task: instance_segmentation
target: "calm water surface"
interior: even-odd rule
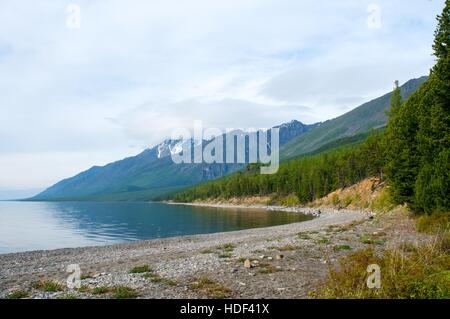
[[[262,210],[236,209],[226,209],[152,203],[83,202],[0,202],[0,253],[4,253],[34,250],[109,244],[176,236],[221,232],[278,225],[308,220],[313,217],[295,213],[279,212],[269,212]]]

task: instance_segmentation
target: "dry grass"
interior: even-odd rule
[[[58,282],[53,280],[44,280],[42,279],[32,284],[32,288],[45,291],[46,292],[54,292],[61,291],[64,289],[62,285]]]
[[[416,228],[419,232],[436,234],[439,233],[448,233],[450,230],[450,212],[445,213],[437,213],[430,215],[423,215],[416,218]]]
[[[337,190],[311,203],[312,206],[317,206],[341,208],[356,209],[363,209],[370,208],[373,210],[384,210],[390,206],[389,196],[387,195],[385,184],[377,178],[371,177],[364,180],[352,186]]]
[[[359,250],[342,258],[337,269],[330,269],[328,279],[313,293],[313,297],[324,298],[385,298],[392,299],[419,298],[424,299],[429,298],[433,299],[442,298],[446,299],[450,298],[450,243],[448,231],[442,231],[435,235],[433,240],[419,246],[410,244],[402,245],[395,249],[386,249],[382,253],[376,254],[373,246],[365,249]],[[366,282],[369,274],[366,267],[371,264],[376,264],[380,266],[381,272],[381,289],[368,289]],[[442,230],[442,223],[437,223],[441,225],[432,228]],[[419,222],[418,226],[423,228]],[[427,223],[427,227],[431,224]]]

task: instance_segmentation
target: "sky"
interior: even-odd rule
[[[170,137],[174,130],[181,127],[192,128],[194,120],[201,120],[204,127],[231,128],[267,128],[295,119],[308,124],[333,118],[391,90],[394,80],[405,81],[427,74],[434,63],[431,47],[436,22],[435,18],[442,10],[445,0],[340,0],[141,0],[75,0],[71,1],[37,0],[32,2],[21,0],[0,0],[0,199],[13,194],[30,194],[95,165],[100,165],[136,154]]]

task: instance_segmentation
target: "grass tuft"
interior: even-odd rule
[[[369,245],[375,244],[376,245],[382,245],[386,242],[384,240],[380,239],[376,236],[372,236],[364,234],[363,233],[360,237],[360,239],[361,243]]]
[[[78,292],[83,293],[87,293],[91,291],[91,288],[89,286],[85,285],[81,285],[80,288],[77,289]]]
[[[325,238],[322,238],[318,240],[317,241],[318,244],[322,244],[327,245],[331,243],[329,239]]]
[[[116,286],[112,288],[112,297],[115,299],[132,299],[136,298],[140,296],[140,294],[137,290],[127,286]]]
[[[92,294],[96,295],[100,295],[110,293],[112,289],[110,288],[112,287],[104,286],[99,286],[92,289]]]
[[[130,274],[145,273],[151,271],[150,267],[147,265],[142,265],[140,266],[136,266],[132,268],[129,272]]]
[[[216,247],[216,252],[219,258],[230,258],[232,257],[232,253],[235,248],[235,245],[230,243],[229,243]]]
[[[17,290],[10,292],[6,297],[6,299],[19,299],[28,298],[30,295],[28,291],[22,290]]]
[[[351,250],[352,248],[351,246],[347,245],[336,245],[338,246],[334,246],[333,249],[336,251],[340,251]]]
[[[280,270],[271,264],[265,263],[260,263],[258,266],[257,272],[261,274],[267,274],[274,273],[280,271]]]
[[[144,278],[156,283],[161,283],[168,286],[176,286],[177,284],[177,282],[173,280],[166,278],[162,277],[156,273],[153,272],[149,272],[144,275]]]
[[[191,289],[200,291],[204,293],[210,297],[216,299],[221,299],[228,298],[231,294],[231,290],[227,288],[221,284],[208,278],[209,277],[201,277],[197,279],[191,284]]]
[[[238,260],[239,263],[244,263],[248,258],[243,257],[239,257]]]
[[[32,285],[32,288],[45,291],[46,292],[54,292],[61,291],[63,290],[63,286],[59,283],[55,281],[51,280],[40,280],[36,282],[35,281]]]
[[[235,249],[235,245],[231,243],[226,243],[228,244],[225,244],[221,246],[217,247],[220,250],[227,252],[231,252]]]
[[[305,232],[302,232],[298,233],[298,235],[299,239],[306,240],[310,240],[312,237],[307,233]]]

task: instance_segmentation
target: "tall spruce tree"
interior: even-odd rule
[[[391,99],[391,107],[389,113],[389,121],[386,130],[384,143],[386,161],[385,170],[391,184],[391,195],[394,201],[398,203],[412,203],[414,191],[414,184],[418,162],[418,155],[415,148],[415,136],[418,125],[416,115],[411,105],[415,94],[407,101],[406,105],[402,105],[401,94],[397,81]]]
[[[437,17],[438,22],[433,48],[437,61],[430,74],[429,90],[423,98],[420,108],[420,128],[417,135],[418,146],[422,153],[422,165],[419,170],[415,186],[414,208],[429,213],[436,210],[441,211],[446,211],[450,209],[450,166],[449,162],[450,154],[450,57],[449,53],[450,45],[450,1],[447,0],[442,14]]]
[[[450,0],[447,0],[442,14],[437,17],[438,22],[433,47],[437,62],[430,72],[429,80],[417,91],[397,110],[392,111],[387,130],[386,139],[387,157],[386,172],[391,183],[392,194],[395,201],[399,203],[408,203],[415,211],[430,213],[436,211],[448,211],[450,207],[450,166],[449,162],[450,154],[450,65],[449,61],[450,35]]]
[[[394,83],[394,90],[393,90],[390,102],[390,107],[386,112],[386,114],[390,117],[395,116],[396,112],[397,114],[403,102],[399,85],[399,81],[397,79]]]

